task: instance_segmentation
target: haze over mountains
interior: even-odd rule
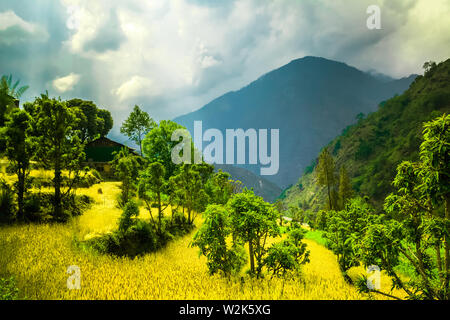
[[[184,126],[193,134],[194,121],[199,120],[203,121],[203,132],[210,128],[220,129],[225,137],[225,129],[280,129],[280,162],[278,174],[263,177],[283,188],[295,183],[304,170],[323,147],[336,136],[347,126],[355,122],[359,113],[367,114],[376,110],[379,103],[405,91],[416,77],[415,75],[400,79],[393,79],[373,72],[363,72],[346,64],[322,58],[308,56],[291,62],[284,66],[268,73],[238,91],[229,92],[214,100],[198,110],[173,119],[178,123]],[[247,165],[238,165],[259,175],[260,165]]]

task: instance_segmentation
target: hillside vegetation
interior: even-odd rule
[[[361,195],[367,196],[377,209],[381,210],[384,198],[393,191],[392,182],[396,172],[396,168],[403,160],[417,161],[419,157],[419,146],[422,140],[422,124],[444,113],[450,113],[450,59],[428,69],[424,76],[418,76],[407,91],[400,95],[381,103],[378,110],[370,114],[365,118],[361,117],[357,123],[344,129],[342,133],[325,146],[336,161],[336,169],[345,166],[351,179],[354,191]],[[325,189],[317,184],[315,171],[316,159],[305,171],[296,184],[284,191],[281,197],[286,206],[292,205],[299,206],[303,209],[317,211],[323,208],[326,196]]]

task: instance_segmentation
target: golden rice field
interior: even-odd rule
[[[21,295],[28,299],[265,299],[367,299],[372,297],[357,292],[356,288],[346,283],[340,273],[334,254],[322,246],[311,240],[305,240],[311,253],[310,258],[311,262],[303,267],[301,278],[288,280],[267,278],[229,281],[218,276],[209,276],[204,257],[199,257],[197,248],[188,247],[193,234],[174,241],[161,251],[133,259],[108,256],[82,251],[74,246],[73,237],[88,238],[98,233],[103,233],[115,228],[120,212],[115,206],[115,197],[118,192],[118,183],[104,182],[87,189],[80,189],[76,192],[92,196],[96,201],[95,205],[80,217],[66,225],[52,224],[9,226],[0,227],[0,277],[14,275]],[[66,282],[69,276],[66,272],[70,265],[79,266],[81,273],[81,290],[68,290]],[[388,280],[383,274],[381,282],[382,288],[390,288]],[[365,271],[361,268],[352,270],[355,274]],[[143,208],[141,218],[149,217]],[[97,191],[102,188],[102,195]],[[373,298],[383,298],[381,295]]]

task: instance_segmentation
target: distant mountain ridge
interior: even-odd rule
[[[418,76],[408,89],[401,95],[392,98],[383,103],[377,111],[360,120],[355,124],[345,129],[342,133],[323,145],[332,154],[336,164],[336,175],[341,166],[345,166],[352,183],[352,187],[357,194],[367,196],[370,202],[381,212],[385,198],[393,189],[392,182],[396,174],[396,168],[403,161],[419,161],[419,147],[423,140],[423,123],[431,120],[443,114],[450,114],[450,59],[440,63],[422,76]],[[317,184],[317,177],[312,167],[310,171],[303,174],[293,186],[285,190],[281,197],[286,206],[298,206],[305,210],[317,211],[323,209],[327,200],[327,193],[325,188]]]
[[[367,114],[376,110],[379,103],[407,89],[416,76],[412,75],[405,78],[394,80],[363,72],[344,63],[321,58],[308,56],[291,62],[264,75],[240,90],[226,93],[196,111],[178,117],[173,120],[184,126],[193,134],[193,125],[195,120],[202,120],[204,131],[209,128],[217,128],[225,135],[225,129],[249,128],[262,129],[280,129],[280,166],[277,174],[263,177],[283,188],[295,183],[305,168],[317,154],[322,146],[329,142],[347,126],[355,122],[355,117],[360,113]],[[259,165],[248,165],[238,165],[259,175]]]

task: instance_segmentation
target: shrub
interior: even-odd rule
[[[0,222],[10,222],[14,220],[15,214],[14,193],[12,189],[6,182],[2,181],[0,181]]]
[[[12,278],[3,279],[5,278],[0,278],[0,300],[18,300],[19,298],[19,291],[17,287],[16,286],[14,278],[10,277]]]
[[[53,220],[53,203],[54,193],[34,193],[27,196],[24,200],[24,213],[27,220],[34,222],[41,222],[51,220]],[[70,217],[79,216],[93,203],[93,199],[85,195],[78,195],[71,194],[66,197],[62,203],[63,214],[63,218],[58,221],[62,222],[67,221]]]
[[[139,208],[137,204],[134,200],[131,200],[126,203],[124,207],[123,212],[119,220],[119,224],[118,231],[121,232],[126,232],[133,224],[134,223],[132,218],[138,216],[139,214]]]

